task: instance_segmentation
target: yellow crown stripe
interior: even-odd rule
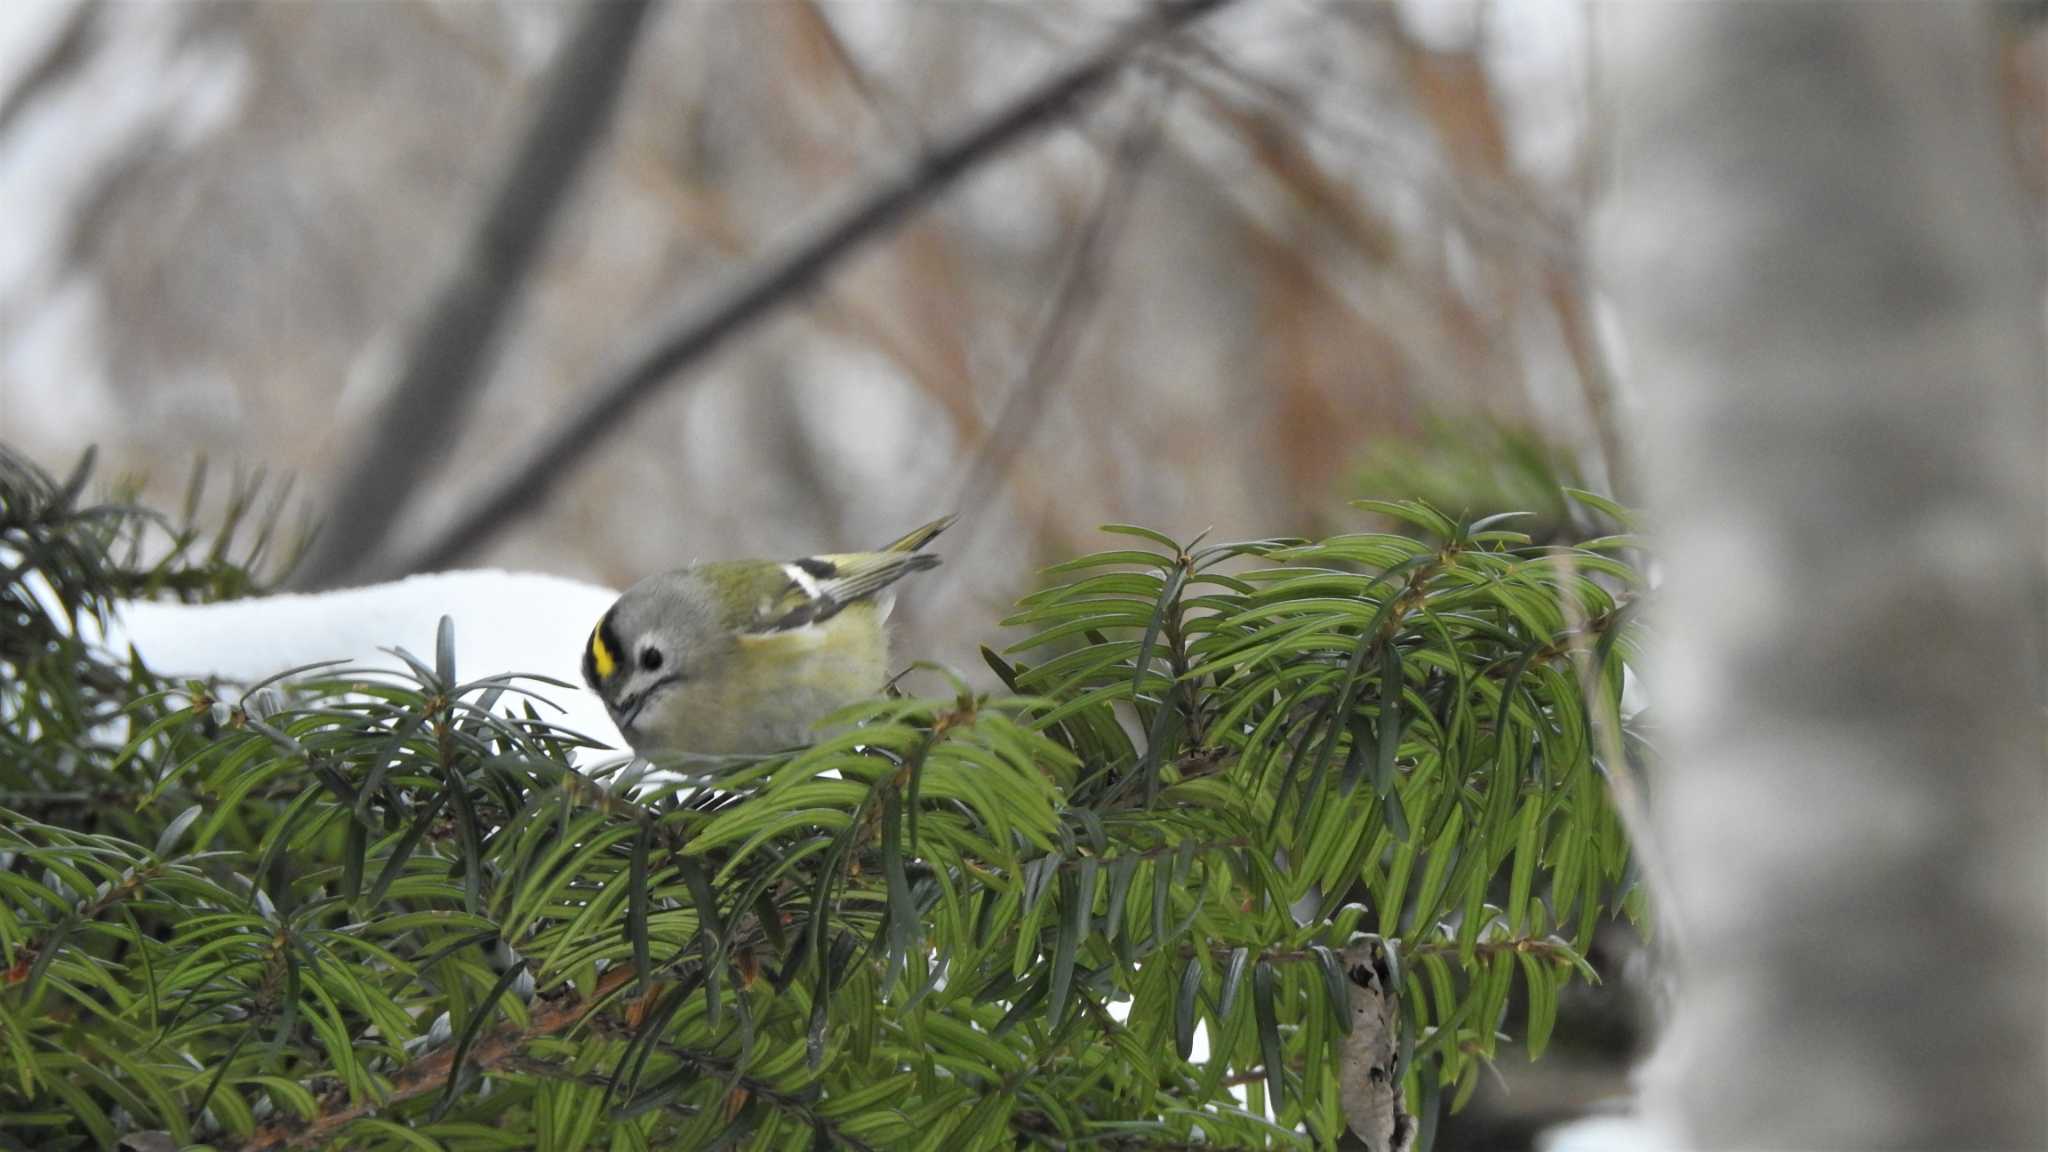
[[[608,680],[616,669],[616,661],[602,637],[602,626],[592,631],[589,643],[589,649],[598,680]]]

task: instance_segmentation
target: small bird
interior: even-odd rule
[[[597,623],[585,646],[581,672],[635,753],[646,758],[681,753],[717,755],[775,752],[808,743],[819,718],[881,690],[887,677],[887,623],[897,579],[940,563],[938,556],[919,551],[951,523],[950,516],[929,523],[876,551],[806,557],[785,562],[754,560],[702,563],[645,578],[626,590]]]

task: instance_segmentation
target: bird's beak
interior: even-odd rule
[[[618,726],[622,731],[631,729],[648,698],[646,692],[616,704],[607,699],[607,705],[612,711]]]
[[[659,691],[681,682],[684,678],[679,672],[662,677],[648,684],[639,692],[621,698],[615,702],[606,696],[606,704],[612,711],[616,722],[622,730],[630,728],[636,721],[639,715]]]

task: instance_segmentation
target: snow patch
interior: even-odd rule
[[[108,640],[116,647],[131,645],[154,671],[173,677],[215,677],[247,683],[308,663],[345,658],[364,670],[404,670],[404,663],[384,649],[400,647],[431,663],[440,617],[454,619],[457,675],[465,681],[506,672],[540,674],[574,686],[567,688],[527,685],[562,709],[561,715],[540,707],[544,718],[620,749],[625,746],[598,699],[580,685],[582,646],[595,622],[618,596],[613,589],[552,576],[491,570],[469,570],[416,576],[392,583],[312,594],[289,594],[201,605],[137,601],[122,606]]]

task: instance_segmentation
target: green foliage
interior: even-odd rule
[[[1595,682],[1606,715],[1636,650],[1625,607],[1637,579],[1603,541],[1561,550],[1412,504],[1375,506],[1421,536],[1368,534],[1204,546],[1118,526],[1129,547],[1063,563],[1009,622],[1030,635],[989,661],[1011,692],[882,698],[845,712],[840,734],[786,756],[678,764],[641,778],[545,720],[533,700],[574,688],[499,673],[463,679],[450,640],[399,676],[321,667],[241,691],[167,685],[80,637],[73,605],[104,609],[110,541],[98,513],[38,517],[76,498],[8,461],[5,607],[41,630],[0,669],[0,1146],[110,1148],[124,1131],[237,1149],[950,1149],[1328,1147],[1340,1133],[1335,1057],[1349,1023],[1340,953],[1361,932],[1378,941],[1401,1002],[1406,1094],[1419,1112],[1468,1094],[1507,1026],[1538,1051],[1589,932],[1624,882],[1628,849],[1603,788],[1581,683]],[[118,672],[91,707],[73,707],[85,665]],[[1504,1019],[1517,990],[1527,1017]]]
[[[1417,438],[1378,441],[1359,464],[1352,490],[1363,496],[1396,501],[1419,501],[1472,519],[1510,511],[1522,514],[1516,526],[1539,542],[1571,542],[1600,532],[1599,509],[1574,500],[1569,494],[1588,485],[1571,455],[1535,430],[1487,416],[1428,414]]]

